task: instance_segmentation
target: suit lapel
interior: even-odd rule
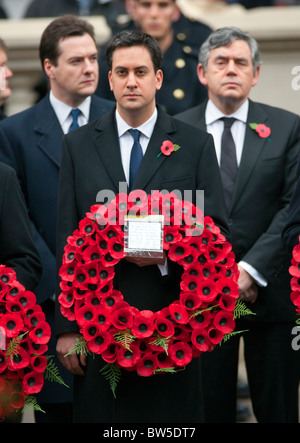
[[[61,155],[63,132],[60,125],[55,113],[50,103],[48,94],[44,99],[39,102],[36,109],[37,110],[34,125],[34,130],[38,136],[38,141],[37,145],[40,150],[44,152],[47,157],[59,167],[60,167]]]
[[[169,140],[175,143],[174,135],[176,131],[175,126],[171,118],[158,107],[158,115],[155,127],[139,170],[136,177],[133,188],[136,189],[145,189],[147,185],[157,171],[162,165],[166,159],[165,155],[161,154],[161,146],[164,140]]]
[[[101,158],[103,164],[115,188],[116,193],[119,193],[119,182],[126,182],[126,178],[123,169],[116,123],[115,118],[115,107],[114,109],[97,121],[96,128],[96,134],[94,139],[94,143],[97,151]]]
[[[264,147],[266,142],[268,143],[267,139],[259,137],[255,130],[251,129],[249,125],[251,123],[266,123],[268,116],[260,106],[256,103],[249,101],[249,107],[245,137],[242,155],[237,177],[235,188],[232,201],[231,209],[240,198],[249,180]]]
[[[115,109],[114,109],[97,122],[96,127],[97,132],[94,141],[97,151],[100,156],[104,166],[112,181],[117,192],[119,192],[119,182],[126,182],[125,174],[123,169],[116,123],[115,118]],[[164,140],[168,139],[174,142],[172,135],[175,131],[175,127],[171,118],[158,109],[158,116],[156,124],[141,165],[136,177],[134,184],[133,189],[144,189],[156,172],[164,162],[166,158],[163,154],[158,157],[160,152],[160,148]]]

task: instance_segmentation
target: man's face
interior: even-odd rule
[[[159,40],[165,37],[172,29],[172,24],[178,17],[178,9],[174,1],[170,0],[134,0],[133,3],[132,15],[134,19],[139,25],[144,32]]]
[[[54,65],[47,59],[44,64],[45,71],[50,80],[51,88],[53,93],[56,98],[71,106],[75,106],[81,103],[85,98],[94,93],[98,82],[98,64],[97,49],[94,41],[88,33],[81,36],[68,37],[59,43],[60,54],[57,61],[57,66]]]
[[[257,84],[259,73],[259,67],[254,73],[250,49],[246,41],[240,40],[236,40],[229,46],[216,48],[211,50],[208,60],[206,72],[200,64],[198,67],[198,75],[200,82],[208,87],[208,94],[213,103],[220,108],[229,104],[233,104],[233,106],[238,107],[248,98],[251,88]]]
[[[5,101],[5,100],[9,98],[11,94],[11,90],[9,87],[9,80],[13,75],[12,71],[8,68],[7,63],[7,56],[6,52],[2,49],[0,49],[0,107]]]
[[[139,116],[139,120],[145,121],[151,116],[154,111],[155,105],[155,97],[156,91],[160,89],[162,82],[162,73],[159,69],[155,74],[153,63],[149,52],[147,48],[143,46],[132,46],[134,47],[119,48],[115,50],[112,60],[112,69],[109,73],[109,80],[111,89],[115,96],[117,103],[117,107],[122,117],[128,122],[128,116]]]

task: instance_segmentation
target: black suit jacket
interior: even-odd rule
[[[26,290],[33,291],[41,275],[41,264],[40,259],[33,242],[30,224],[25,203],[15,171],[6,165],[0,162],[0,264],[5,265],[13,269],[16,273],[18,280],[25,286]]]
[[[80,399],[79,413],[74,413],[77,420],[124,421],[198,421],[201,417],[201,390],[197,358],[180,376],[151,377],[147,380],[132,373],[123,373],[115,404],[107,386],[98,371],[102,364],[101,359],[91,360],[88,365],[86,377],[77,378],[77,387],[76,394]],[[159,109],[157,122],[134,184],[134,189],[142,189],[149,193],[153,190],[169,190],[192,191],[194,200],[196,189],[204,190],[205,206],[205,214],[210,215],[223,230],[224,234],[228,234],[224,202],[221,189],[221,181],[211,136],[204,132],[175,120]],[[116,196],[119,192],[119,182],[126,182],[122,164],[114,110],[101,119],[69,134],[65,138],[62,159],[59,192],[58,221],[58,267],[61,267],[63,250],[68,236],[78,227],[79,222],[96,202],[97,193],[102,190],[111,190]],[[180,268],[172,268],[167,278],[162,277],[157,266],[139,267],[123,259],[116,270],[115,287],[122,291],[126,301],[140,309],[158,310],[168,305],[179,296]],[[162,155],[158,157],[163,140],[170,140],[182,147],[168,157]],[[56,333],[74,330],[76,326],[60,315],[58,303]],[[90,389],[102,397],[102,405],[96,397],[90,396],[87,403],[86,391]],[[144,409],[137,406],[147,398],[148,402]],[[177,398],[173,392],[180,393]]]
[[[259,288],[259,294],[256,302],[249,307],[258,314],[251,319],[265,321],[287,321],[295,318],[295,311],[290,299],[290,277],[288,271],[291,257],[283,247],[281,241],[281,233],[287,218],[289,204],[295,184],[297,162],[300,149],[300,123],[297,115],[281,109],[250,101],[243,151],[231,207],[228,215],[233,247],[237,262],[243,260],[247,262],[260,272],[268,280],[267,288]],[[179,119],[206,130],[205,119],[206,103],[176,116]],[[249,127],[249,123],[263,123],[271,128],[270,140],[260,138],[256,132]]]

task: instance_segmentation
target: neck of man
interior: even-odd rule
[[[238,100],[233,98],[224,97],[220,97],[214,98],[216,97],[210,97],[209,93],[209,97],[217,108],[225,115],[231,115],[238,110],[247,99],[247,97],[242,100]]]
[[[144,110],[140,109],[130,109],[130,110],[122,108],[117,102],[116,106],[120,116],[130,127],[135,128],[139,127],[140,126],[148,120],[150,119],[154,112],[156,104],[155,100],[150,107]]]

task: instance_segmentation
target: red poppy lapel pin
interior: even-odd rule
[[[161,154],[165,154],[163,155],[167,156],[171,155],[172,152],[175,152],[180,149],[180,146],[176,144],[174,144],[170,141],[169,140],[165,140],[162,144],[161,148],[161,152],[157,155],[158,158]]]
[[[267,126],[265,124],[249,123],[250,128],[256,131],[261,138],[266,138],[270,141],[271,141],[269,137],[271,133],[271,129]]]

